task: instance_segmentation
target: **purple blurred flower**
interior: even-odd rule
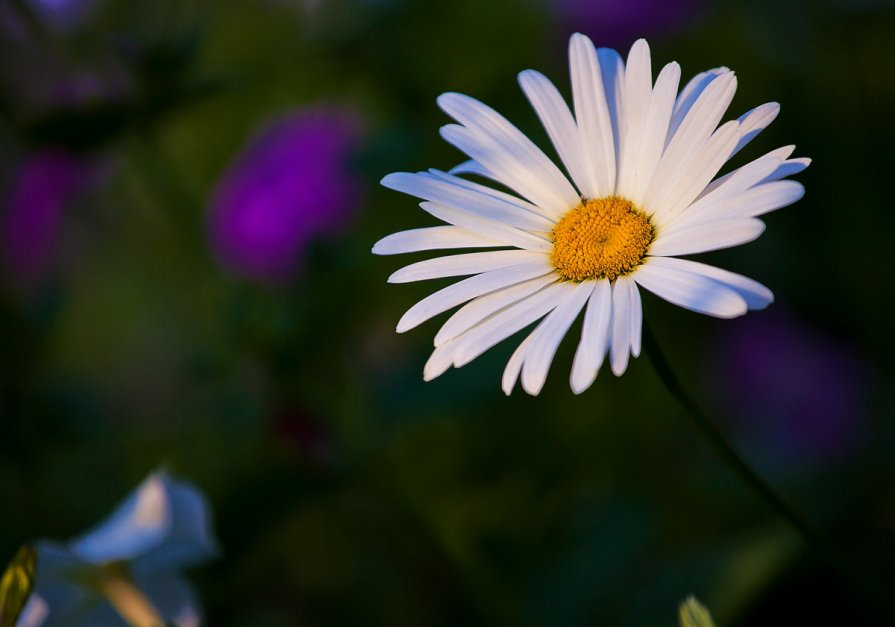
[[[350,162],[360,140],[360,121],[348,111],[333,109],[312,109],[291,114],[266,127],[253,138],[222,175],[211,198],[208,221],[211,244],[220,262],[234,274],[264,282],[281,282],[289,279],[300,269],[306,245],[317,235],[335,231],[344,226],[359,202],[359,182],[351,171]]]
[[[555,13],[559,19],[568,29],[586,34],[603,46],[624,48],[640,37],[653,37],[660,36],[684,24],[695,17],[704,4],[703,0],[547,0],[553,7]]]
[[[712,362],[722,364],[718,373],[724,402],[731,417],[737,421],[741,435],[773,460],[785,460],[788,465],[809,464],[838,458],[854,449],[860,440],[866,399],[867,368],[848,346],[806,326],[791,316],[777,311],[765,311],[724,326],[724,334],[715,345],[717,353]]]
[[[51,270],[58,252],[61,226],[65,209],[79,192],[85,188],[94,177],[94,166],[87,158],[61,150],[48,149],[33,153],[26,157],[15,176],[3,221],[4,257],[10,272],[17,281],[26,283],[41,280]]]

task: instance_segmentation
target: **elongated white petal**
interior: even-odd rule
[[[647,199],[646,203],[655,202],[655,214],[660,225],[680,214],[704,189],[728,159],[740,136],[739,123],[734,120],[721,126],[698,151],[692,155],[689,163],[679,170],[676,179],[665,186],[664,193],[657,199]]]
[[[752,218],[728,218],[702,222],[691,227],[678,229],[670,233],[662,231],[650,248],[649,253],[654,256],[672,256],[694,254],[736,246],[754,240],[764,231],[765,225],[759,220]]]
[[[630,312],[632,305],[631,286],[627,277],[620,277],[614,281],[612,289],[612,311],[610,357],[610,363],[612,371],[617,377],[623,374],[627,367],[630,355],[632,331],[631,326],[632,317]]]
[[[579,394],[591,386],[597,376],[608,349],[610,323],[612,315],[612,298],[610,282],[606,279],[597,282],[588,302],[583,323],[581,339],[575,354],[570,380],[571,388],[575,394]]]
[[[546,286],[557,281],[559,277],[551,273],[507,287],[477,298],[462,307],[449,318],[435,336],[434,341],[435,346],[444,345],[502,309],[522,300],[537,292]]]
[[[804,186],[796,181],[784,180],[760,184],[738,194],[721,197],[714,202],[701,205],[698,210],[689,211],[660,231],[663,237],[686,230],[700,228],[707,223],[716,223],[721,220],[739,220],[756,217],[796,202],[804,195]]]
[[[494,198],[504,204],[508,204],[517,207],[525,217],[532,219],[528,214],[533,214],[540,217],[540,226],[535,226],[531,229],[535,231],[542,230],[546,224],[548,229],[552,228],[553,222],[550,218],[543,222],[544,212],[540,207],[511,194],[471,181],[462,178],[436,169],[430,169],[427,174],[438,179]]]
[[[532,70],[526,70],[519,74],[518,79],[520,86],[537,114],[570,176],[580,190],[590,189],[589,182],[591,175],[584,158],[577,124],[565,101],[556,88],[544,75]]]
[[[501,115],[486,105],[468,96],[454,93],[441,94],[437,100],[438,104],[446,113],[465,126],[486,136],[504,148],[504,150],[526,168],[529,178],[538,180],[549,199],[545,203],[550,206],[563,207],[575,206],[579,197],[578,193],[558,168],[532,141]],[[489,170],[494,170],[486,163],[478,158]],[[535,201],[539,206],[543,203]]]
[[[634,43],[628,55],[624,79],[625,123],[625,141],[621,147],[621,155],[618,166],[616,193],[628,198],[632,197],[634,179],[640,155],[642,140],[645,130],[645,121],[649,109],[652,92],[652,81],[650,51],[645,41],[641,39]]]
[[[573,286],[568,283],[552,283],[533,295],[502,310],[468,331],[458,338],[453,360],[456,367],[462,367],[495,345],[541,318],[560,304],[570,295]]]
[[[511,246],[525,250],[545,253],[549,254],[552,249],[552,243],[544,236],[534,234],[528,231],[510,226],[497,220],[485,219],[460,209],[433,202],[423,202],[419,205],[427,212],[445,222],[502,242],[504,246]]]
[[[649,213],[667,213],[661,200],[674,193],[675,188],[680,186],[679,180],[690,172],[691,166],[699,156],[730,103],[736,89],[736,79],[732,72],[715,78],[702,93],[693,105],[665,150],[644,198],[643,208]]]
[[[630,282],[631,308],[630,307],[631,351],[633,357],[639,357],[641,351],[642,339],[642,319],[643,317],[641,297],[636,282],[627,276]]]
[[[764,309],[773,301],[773,293],[766,287],[758,282],[741,275],[709,265],[689,260],[670,257],[656,257],[649,260],[649,266],[654,267],[661,267],[688,273],[700,275],[719,282],[738,293],[745,301],[750,310]]]
[[[453,362],[453,352],[451,346],[441,346],[435,348],[424,366],[423,375],[424,381],[428,382],[440,376],[452,366]]]
[[[493,173],[489,171],[486,167],[473,159],[470,159],[459,164],[448,171],[451,175],[470,174],[492,179],[496,179]]]
[[[576,121],[581,135],[581,143],[585,162],[587,177],[582,183],[582,193],[589,198],[598,198],[614,194],[615,189],[616,167],[616,151],[611,119],[605,92],[601,66],[592,42],[586,36],[576,33],[570,39],[569,52],[570,70]]]
[[[552,227],[551,221],[542,216],[525,210],[517,205],[460,184],[440,178],[430,173],[393,173],[382,179],[383,186],[447,206],[457,208],[469,213],[519,228],[534,231],[549,231]]]
[[[624,63],[617,51],[607,48],[599,48],[597,52],[606,103],[610,118],[615,147],[613,163],[617,164],[621,156],[621,146],[625,140],[624,83],[625,70]]]
[[[620,180],[618,193],[631,199],[634,204],[640,206],[663,153],[665,141],[680,76],[680,66],[676,63],[669,63],[661,71],[651,95],[640,133],[636,150],[632,149],[632,163],[626,166],[623,162],[622,171],[631,173],[624,180]],[[634,140],[629,138],[629,143],[633,144]]]
[[[771,174],[762,182],[767,182],[776,181],[799,173],[808,167],[811,163],[811,158],[798,158],[785,161]]]
[[[538,177],[533,176],[529,168],[514,155],[512,149],[477,131],[457,124],[450,124],[440,128],[440,134],[446,141],[482,164],[494,175],[494,179],[510,188],[529,200],[539,208],[543,214],[556,219],[576,203],[558,202],[555,195]]]
[[[463,280],[436,292],[417,303],[406,312],[397,325],[397,332],[402,333],[437,315],[477,297],[551,272],[553,268],[545,260],[525,263],[483,273]]]
[[[736,291],[715,280],[703,275],[681,270],[662,263],[657,263],[651,258],[632,275],[635,281],[643,287],[670,302],[687,309],[721,318],[731,318],[745,314],[748,308],[745,299]]]
[[[704,91],[716,78],[729,72],[729,68],[721,66],[698,74],[686,84],[676,99],[668,134],[666,141],[666,145],[677,132],[678,129],[694,104]]]
[[[389,235],[375,243],[372,252],[378,255],[389,255],[428,250],[491,247],[499,247],[507,245],[501,242],[455,226],[439,226],[407,230]]]
[[[501,383],[501,387],[505,395],[510,395],[518,379],[525,357],[528,346],[531,344],[532,336],[531,334],[521,342],[508,361],[503,374]]]
[[[536,261],[544,258],[544,254],[518,250],[467,253],[442,257],[426,260],[409,265],[393,273],[387,280],[391,283],[402,283],[439,278],[476,274],[487,271],[528,262]]]
[[[740,122],[742,130],[742,137],[730,156],[733,156],[743,148],[763,130],[772,123],[779,113],[781,106],[777,103],[766,103],[742,115],[738,120]]]
[[[578,316],[594,289],[594,282],[584,282],[574,286],[565,297],[564,301],[548,314],[532,334],[532,341],[527,351],[522,371],[522,387],[530,395],[538,395],[543,387],[551,364],[558,348],[569,328]]]
[[[723,199],[730,198],[756,185],[774,173],[780,166],[785,158],[780,156],[777,150],[755,160],[727,174],[712,181],[686,210],[686,215],[694,215],[700,212],[703,208],[712,206]]]

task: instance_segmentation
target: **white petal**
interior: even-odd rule
[[[612,294],[612,312],[610,358],[612,372],[618,377],[626,371],[630,355],[632,331],[631,326],[632,317],[631,313],[632,301],[630,280],[626,277],[620,277],[613,283]]]
[[[487,168],[473,159],[470,159],[450,169],[449,173],[453,175],[466,174],[470,174],[492,179],[497,178]]]
[[[430,173],[392,173],[383,178],[381,184],[388,188],[471,213],[477,216],[501,222],[507,225],[531,231],[549,231],[552,227],[552,222],[543,216],[525,210],[514,204],[470,188],[468,183],[454,176],[460,184],[439,177]]]
[[[769,182],[779,180],[799,173],[808,167],[811,163],[811,158],[797,158],[785,161],[770,175],[762,182]]]
[[[546,239],[546,235],[542,236],[511,226],[497,220],[485,219],[455,207],[451,207],[438,203],[425,201],[419,204],[426,212],[445,222],[499,241],[505,246],[511,246],[526,250],[545,253],[550,253],[553,247],[552,243]]]
[[[453,361],[456,368],[465,365],[495,345],[539,319],[563,302],[573,288],[570,283],[552,283],[540,291],[496,313],[480,324],[474,327],[455,340],[457,344]]]
[[[654,258],[650,258],[632,275],[634,280],[646,289],[666,300],[687,309],[721,318],[731,318],[745,314],[748,308],[746,301],[738,292],[718,282],[703,275],[681,270],[662,263],[656,263]]]
[[[441,313],[472,299],[526,280],[542,276],[552,271],[552,266],[545,260],[520,264],[476,275],[442,289],[423,299],[406,312],[397,325],[397,332],[402,333]]]
[[[614,160],[617,168],[621,153],[620,148],[625,139],[624,112],[624,80],[625,70],[624,63],[617,51],[609,48],[598,48],[597,53],[606,101],[615,145]]]
[[[587,163],[583,155],[578,126],[566,103],[554,85],[541,73],[531,70],[526,70],[519,74],[518,79],[520,86],[537,114],[569,174],[580,190],[589,189],[588,182],[591,176]]]
[[[449,173],[446,173],[436,169],[429,169],[428,174],[438,179],[449,182],[464,188],[490,196],[500,201],[505,204],[510,204],[522,210],[522,214],[529,218],[528,214],[533,214],[537,216],[545,217],[544,211],[539,207],[531,203],[516,196],[497,189],[468,180]],[[552,228],[553,223],[553,219],[548,219],[546,223],[550,225],[547,229]],[[545,223],[542,220],[539,224],[543,227]]]
[[[610,323],[612,314],[612,299],[610,282],[606,279],[597,282],[594,291],[590,297],[584,318],[581,339],[575,354],[570,381],[573,392],[579,394],[591,386],[597,376],[600,367],[605,357],[608,347]]]
[[[796,202],[804,195],[804,186],[796,181],[784,180],[761,184],[740,193],[722,197],[711,203],[700,207],[699,211],[689,211],[660,231],[663,236],[690,229],[700,228],[707,223],[716,223],[720,220],[739,220],[756,217]]]
[[[698,98],[713,81],[720,76],[729,72],[729,68],[723,66],[700,73],[690,80],[681,91],[676,100],[667,138],[666,144],[675,134],[686,116]]]
[[[530,333],[520,344],[511,356],[507,363],[502,377],[501,388],[508,397],[511,393],[519,376],[526,355],[527,347],[531,344],[532,336]]]
[[[678,185],[679,178],[687,174],[692,163],[696,160],[717,127],[733,96],[736,89],[736,79],[733,73],[727,73],[713,80],[694,103],[677,131],[668,143],[646,193],[643,208],[649,212],[663,212],[661,200],[671,193],[671,189]]]
[[[779,113],[781,106],[777,103],[765,103],[741,116],[738,120],[741,124],[742,131],[743,135],[736,147],[733,151],[731,156],[735,155],[763,130],[772,123]]]
[[[637,205],[641,205],[650,181],[661,158],[680,76],[680,66],[676,63],[669,63],[661,71],[651,95],[639,137],[639,145],[632,158],[632,165],[628,166],[622,165],[622,171],[631,171],[630,181],[619,182],[619,194],[628,197]],[[629,142],[633,143],[630,134],[632,130],[629,126]]]
[[[673,256],[694,254],[736,246],[755,240],[765,229],[764,223],[754,218],[724,218],[703,222],[684,228],[677,228],[677,223],[671,226],[677,229],[673,232],[661,231],[656,240],[650,247],[649,254],[655,256]]]
[[[576,284],[565,297],[564,301],[548,314],[532,334],[532,341],[526,352],[526,356],[522,370],[522,386],[527,393],[535,396],[539,394],[546,380],[547,374],[560,343],[594,289],[594,282],[589,281]]]
[[[666,223],[680,213],[702,192],[728,159],[740,136],[739,123],[732,120],[719,128],[698,151],[690,155],[689,160],[677,170],[673,181],[669,181],[662,192],[647,196],[643,206],[649,211],[651,206],[660,225]]]
[[[449,115],[469,129],[476,131],[479,137],[485,136],[492,141],[483,142],[483,145],[497,145],[525,169],[529,180],[537,180],[540,185],[541,200],[529,197],[539,206],[560,207],[571,207],[576,205],[579,199],[578,193],[558,168],[533,142],[501,115],[486,105],[468,96],[454,93],[441,94],[437,101],[440,107]],[[490,164],[471,154],[469,155],[497,174]]]
[[[373,254],[384,255],[389,255],[428,250],[464,248],[495,247],[506,246],[503,242],[454,226],[439,226],[408,230],[392,234],[376,242],[372,250]]]
[[[424,366],[423,375],[424,381],[428,382],[441,375],[451,367],[453,362],[453,346],[449,344],[436,347]]]
[[[442,257],[426,260],[412,264],[398,270],[389,277],[388,282],[393,283],[402,283],[439,278],[476,274],[505,267],[539,260],[544,258],[544,254],[520,250],[467,253]]]
[[[759,183],[777,170],[785,158],[780,156],[779,151],[774,151],[755,160],[727,174],[712,181],[686,210],[686,215],[693,215],[723,199],[730,198]]]
[[[434,345],[440,346],[461,335],[493,314],[537,292],[546,286],[557,281],[558,277],[552,273],[507,287],[477,298],[461,308],[449,318],[435,336]]]
[[[598,198],[614,194],[615,187],[616,167],[616,151],[611,118],[605,92],[601,66],[592,42],[584,35],[577,33],[570,38],[569,51],[570,70],[576,121],[580,131],[582,149],[586,162],[587,180],[581,182],[583,194],[589,198]]]
[[[642,303],[638,287],[634,281],[630,279],[630,285],[631,305],[630,312],[631,346],[631,352],[634,357],[639,357],[641,351],[642,339]]]
[[[616,193],[630,199],[634,190],[634,177],[637,170],[646,118],[652,94],[652,79],[650,53],[648,45],[645,40],[641,39],[634,43],[629,53],[626,65],[624,88],[625,116],[625,141],[621,147],[621,156],[617,178],[618,182]]]
[[[649,260],[649,266],[657,266],[704,276],[721,283],[737,292],[745,301],[750,310],[756,310],[766,308],[773,300],[773,293],[766,287],[758,282],[741,275],[709,265],[689,260],[670,257],[656,257]]]

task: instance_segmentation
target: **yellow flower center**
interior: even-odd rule
[[[615,196],[586,200],[566,213],[556,224],[552,232],[554,244],[551,259],[557,272],[566,280],[580,282],[590,279],[613,279],[631,272],[641,263],[654,237],[654,229],[646,215],[626,199]]]

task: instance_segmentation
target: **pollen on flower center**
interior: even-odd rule
[[[551,257],[555,270],[565,279],[576,282],[604,278],[612,280],[633,270],[643,260],[654,237],[653,227],[648,218],[631,202],[621,197],[611,196],[598,199],[588,199],[566,213],[557,223],[552,231],[554,246]]]

